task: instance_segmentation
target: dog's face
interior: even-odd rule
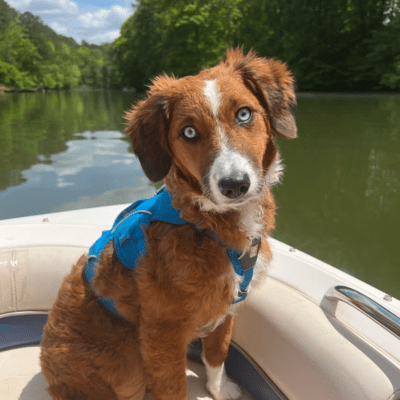
[[[275,183],[281,170],[279,157],[274,141],[275,135],[292,138],[297,136],[293,110],[295,103],[292,75],[285,65],[271,59],[257,58],[253,52],[245,55],[239,49],[228,51],[227,60],[213,68],[204,70],[200,74],[179,79],[163,76],[156,78],[149,91],[147,99],[136,104],[126,117],[128,121],[127,131],[130,135],[135,153],[139,158],[144,171],[151,180],[156,181],[163,179],[174,165],[181,178],[187,181],[200,197],[204,208],[222,211],[242,205],[259,194],[268,185]]]

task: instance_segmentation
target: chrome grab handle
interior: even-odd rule
[[[341,301],[354,307],[372,319],[380,325],[399,338],[400,338],[400,318],[367,296],[351,288],[344,286],[331,287],[324,295],[324,299],[321,303],[321,308],[334,317],[334,313],[326,303],[325,299],[336,303]]]

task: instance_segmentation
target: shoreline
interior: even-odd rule
[[[53,88],[55,89],[38,88],[20,89],[7,87],[0,85],[0,94],[11,93],[38,93],[57,92],[80,91],[84,92],[85,91],[103,91],[107,90],[114,91],[118,91],[135,92],[134,90],[122,88],[94,88],[86,87],[64,88]]]
[[[400,95],[400,91],[349,91],[345,92],[339,91],[297,91],[296,95],[313,97],[312,96],[316,95],[321,96],[321,95],[334,97],[335,96],[346,96],[350,95],[359,96],[391,96]]]
[[[137,91],[133,88],[127,88],[123,87],[119,88],[93,88],[82,86],[84,87],[66,88],[59,88],[51,89],[39,88],[19,89],[11,87],[7,87],[0,84],[0,94],[11,93],[38,93],[57,92],[80,91],[107,91],[105,90],[137,93],[138,95],[146,93],[146,91],[141,92]],[[391,90],[385,91],[356,91],[352,90],[346,91],[319,91],[298,91],[295,95],[307,97],[311,97],[316,95],[321,96],[347,96],[351,95],[358,96],[393,96],[400,95],[400,91]]]

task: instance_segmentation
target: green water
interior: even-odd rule
[[[279,139],[279,144],[286,168],[283,183],[274,189],[278,205],[277,226],[274,237],[287,243],[353,275],[400,299],[400,264],[399,260],[400,218],[400,96],[300,95],[296,114],[300,139],[292,140]],[[132,202],[136,197],[152,195],[153,190],[144,176],[123,132],[123,114],[135,100],[134,94],[117,92],[65,92],[38,94],[7,94],[0,96],[0,219],[94,206]]]

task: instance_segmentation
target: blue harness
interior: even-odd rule
[[[153,221],[161,221],[177,225],[183,225],[188,223],[181,218],[178,210],[171,206],[171,197],[168,191],[163,187],[155,196],[149,199],[138,200],[119,214],[111,229],[103,232],[101,237],[90,248],[85,270],[86,279],[92,285],[100,255],[109,241],[113,240],[116,253],[119,260],[127,269],[134,270],[136,263],[146,252],[147,245],[143,229]],[[220,242],[211,232],[207,232],[193,226],[198,231],[219,242],[225,249],[233,265],[235,272],[242,278],[239,287],[238,297],[233,303],[237,303],[244,300],[247,295],[247,289],[253,276],[254,267],[261,244],[261,239],[254,239],[250,250],[242,255]],[[118,312],[114,300],[98,296],[98,300],[111,312],[118,317],[122,318]]]

